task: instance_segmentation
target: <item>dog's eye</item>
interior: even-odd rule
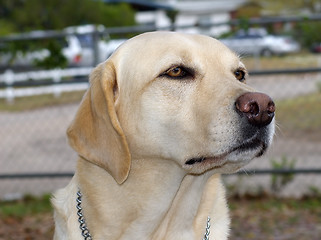
[[[244,82],[245,80],[245,75],[246,75],[245,71],[241,69],[237,69],[234,73],[235,76],[237,80],[241,81],[239,82]]]
[[[191,69],[180,66],[175,66],[170,68],[160,75],[160,76],[165,77],[172,79],[178,79],[178,80],[182,79],[193,78],[194,76],[194,71]]]
[[[186,76],[187,74],[187,72],[181,67],[174,67],[172,68],[167,71],[166,70],[166,75],[173,78],[182,78]]]

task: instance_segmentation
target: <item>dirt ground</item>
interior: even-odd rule
[[[260,240],[320,240],[321,232],[321,200],[316,198],[305,200],[258,198],[252,199],[240,198],[242,199],[233,198],[229,200],[232,220],[230,240],[247,240],[251,239]],[[52,239],[54,229],[52,215],[50,211],[32,216],[0,218],[0,240],[43,240]]]
[[[280,199],[266,200],[262,199],[250,200],[251,201],[239,199],[232,201],[231,211],[232,221],[232,230],[230,240],[237,240],[253,239],[258,240],[320,240],[321,236],[321,199],[316,199],[312,202],[302,200]]]

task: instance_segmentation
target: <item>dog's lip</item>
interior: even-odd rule
[[[192,158],[186,161],[185,164],[188,165],[193,165],[199,163],[203,163],[208,161],[215,162],[221,162],[228,154],[229,153],[224,153],[224,154],[212,157],[200,157]]]
[[[244,152],[256,149],[261,149],[256,156],[257,157],[262,156],[266,149],[267,149],[267,145],[265,142],[258,138],[254,138],[245,141],[235,147],[233,147],[228,151],[222,154],[215,156],[206,156],[196,157],[188,159],[185,163],[187,165],[192,165],[206,162],[210,161],[211,162],[216,162],[216,165],[224,165],[225,161],[225,158],[230,154],[234,152]]]
[[[240,152],[247,151],[255,149],[257,149],[261,148],[261,150],[257,156],[257,157],[262,155],[265,151],[267,149],[267,145],[265,141],[261,140],[262,139],[255,137],[257,138],[254,138],[247,140],[243,142],[237,146],[233,148],[231,152],[239,151]]]

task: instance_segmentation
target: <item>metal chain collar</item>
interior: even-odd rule
[[[211,227],[210,222],[210,217],[208,216],[207,220],[207,224],[205,234],[203,239],[201,240],[209,240],[210,230],[210,225]]]
[[[82,195],[80,191],[81,190],[78,190],[77,195],[77,200],[76,198],[77,204],[77,209],[78,221],[80,224],[81,233],[85,240],[92,240],[92,238],[89,232],[89,230],[85,221],[85,218],[84,218],[82,209],[81,204],[82,200],[81,202]]]
[[[92,238],[86,223],[85,220],[82,209],[81,205],[82,199],[81,201],[82,195],[79,189],[78,191],[77,194],[76,202],[77,202],[76,208],[77,208],[78,221],[80,224],[79,226],[81,230],[81,233],[85,240],[92,240]],[[209,239],[210,229],[210,217],[208,217],[207,220],[207,222],[205,234],[203,239],[201,240],[211,240]]]

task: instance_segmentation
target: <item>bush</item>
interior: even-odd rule
[[[306,47],[310,49],[313,44],[321,42],[321,37],[320,32],[321,26],[321,22],[303,21],[305,22],[298,23],[296,27],[296,39],[298,39],[302,45],[302,46]]]

